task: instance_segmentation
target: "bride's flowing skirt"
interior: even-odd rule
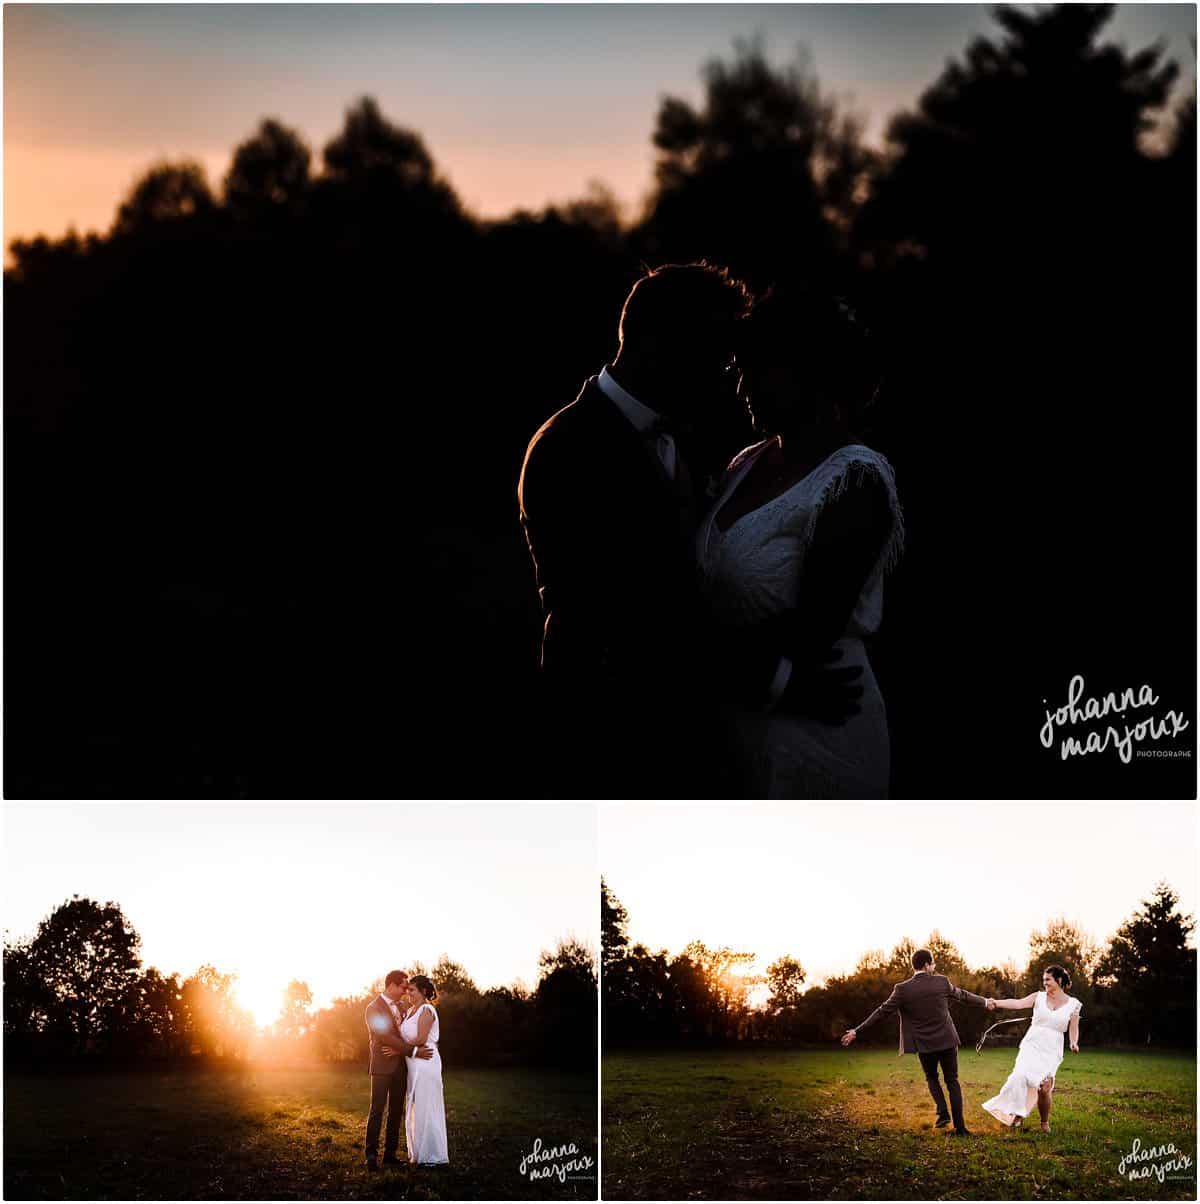
[[[1053,1078],[1061,1064],[1063,1053],[1062,1035],[1043,1026],[1034,1026],[1029,1030],[1019,1049],[1014,1069],[997,1095],[982,1104],[983,1109],[1005,1125],[1013,1123],[1008,1117],[1026,1117],[1029,1112],[1029,1090],[1038,1088],[1047,1078]]]
[[[982,1104],[982,1108],[1003,1124],[1008,1125],[1013,1123],[1012,1118],[1028,1116],[1028,1080],[1024,1074],[1014,1071],[1009,1077],[998,1094]]]
[[[409,1059],[405,1116],[406,1143],[410,1162],[422,1164],[444,1164],[448,1162],[448,1149],[440,1055],[435,1054],[434,1058],[427,1060]]]

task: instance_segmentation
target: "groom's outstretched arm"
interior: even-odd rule
[[[887,1016],[894,1014],[899,1010],[899,1002],[897,988],[894,987],[888,999],[878,1007],[852,1031],[859,1032]]]
[[[956,987],[947,980],[950,996],[960,1002],[969,1004],[981,1007],[988,1008],[988,1000],[985,998],[961,988]]]

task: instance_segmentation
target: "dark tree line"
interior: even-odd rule
[[[207,964],[185,978],[141,964],[139,937],[118,905],[75,896],[54,909],[28,940],[5,941],[3,966],[5,1058],[11,1067],[25,1064],[243,1061],[367,1063],[368,1045],[363,1009],[382,988],[382,981],[317,1009],[307,982],[293,979],[281,993],[279,1017],[266,1029],[260,1029],[238,1001],[236,977]],[[465,967],[443,955],[431,969],[415,964],[409,971],[429,974],[438,987],[437,1005],[446,1026],[441,1051],[448,1065],[501,1065],[525,1063],[594,1067],[596,1048],[597,974],[593,952],[572,937],[540,955],[538,981],[532,989],[521,984],[480,990]]]
[[[892,986],[912,975],[911,956],[918,946],[907,936],[888,953],[872,951],[862,955],[852,974],[833,976],[821,985],[808,985],[802,961],[788,954],[775,960],[761,976],[750,972],[756,953],[726,948],[711,950],[696,940],[675,956],[630,941],[627,910],[602,881],[601,980],[603,1040],[606,1047],[646,1043],[766,1041],[829,1044],[867,1017],[890,993]],[[921,946],[933,952],[937,969],[958,986],[987,997],[1018,998],[1041,988],[1043,970],[1054,963],[1066,967],[1072,978],[1071,994],[1082,1001],[1086,1044],[1192,1048],[1195,1042],[1197,981],[1193,917],[1180,913],[1176,892],[1163,882],[1102,948],[1074,924],[1058,918],[1030,936],[1027,962],[978,968],[969,966],[953,942],[935,930]],[[975,1044],[991,1024],[1009,1016],[961,1007],[953,1016],[964,1044]],[[867,1029],[860,1038],[870,1045],[895,1046],[897,1026],[893,1020]],[[1005,1025],[989,1037],[989,1042],[1014,1043],[1024,1033],[1024,1024]]]
[[[1037,741],[1044,705],[1059,706],[1075,672],[1104,693],[1148,680],[1167,708],[1194,699],[1192,623],[1173,624],[1170,641],[1146,641],[1167,597],[1182,615],[1194,613],[1195,96],[1168,105],[1178,69],[1157,46],[1131,53],[1104,40],[1109,6],[1066,5],[1031,13],[999,7],[995,33],[974,40],[890,127],[882,154],[862,145],[860,120],[827,97],[804,58],[776,68],[753,43],[704,68],[702,103],[664,98],[655,121],[656,183],[642,214],[627,226],[602,188],[573,203],[484,222],[465,210],[421,138],[362,98],[319,156],[280,120],[268,119],[238,147],[217,190],[194,162],[158,163],[128,193],[106,234],[15,241],[6,275],[6,792],[11,796],[539,796],[544,786],[536,753],[538,609],[513,492],[529,435],[614,353],[618,309],[641,264],[704,257],[729,264],[756,288],[798,277],[848,294],[884,347],[885,387],[864,431],[895,463],[911,535],[874,656],[889,706],[899,796],[1191,795],[1195,778],[1190,760],[1142,760],[1126,769],[1109,756],[1063,765]],[[721,462],[751,439],[731,398],[729,431],[711,455]],[[471,717],[473,757],[461,756],[462,717]]]

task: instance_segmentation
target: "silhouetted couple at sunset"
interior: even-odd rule
[[[806,289],[778,288],[756,298],[724,268],[696,263],[659,267],[635,282],[620,315],[618,355],[532,437],[522,471],[518,495],[545,619],[541,655],[549,720],[535,753],[555,765],[555,794],[566,797],[879,798],[888,794],[890,755],[886,712],[864,643],[880,627],[884,576],[903,550],[903,522],[891,466],[854,434],[855,413],[872,398],[878,383],[869,337],[841,300]],[[740,398],[762,440],[742,450],[725,445]]]

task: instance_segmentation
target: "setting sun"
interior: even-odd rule
[[[367,988],[392,968],[433,967],[443,954],[468,967],[480,989],[538,980],[540,952],[571,932],[596,945],[593,879],[594,819],[590,806],[450,807],[431,823],[431,812],[419,805],[307,804],[295,807],[254,803],[221,808],[181,803],[159,808],[134,803],[97,809],[87,805],[13,806],[7,816],[6,923],[15,934],[31,934],[52,906],[75,893],[120,903],[141,937],[141,961],[186,979],[206,964],[233,978],[232,1000],[264,1028],[279,1018],[286,989],[293,980],[307,984],[317,1009]],[[26,855],[67,823],[78,841],[60,852],[52,869]],[[403,876],[387,865],[364,884],[362,865],[406,841]],[[188,864],[160,874],[146,868],[166,864],[165,851],[187,846]],[[378,917],[364,924],[358,915],[364,893],[386,905]]]
[[[598,917],[594,810],[590,805],[342,803],[38,803],[3,806],[5,931],[4,996],[4,1199],[81,1198],[260,1199],[520,1199],[532,1193],[520,1163],[537,1147],[575,1150],[557,1163],[579,1178],[537,1183],[539,1199],[588,1200],[597,1182]],[[392,971],[405,971],[429,1005],[410,1031],[423,1045],[421,1067],[410,1066],[399,1014],[378,999]],[[62,1160],[61,1130],[40,1120],[57,1108],[66,1070],[86,1156]],[[28,1117],[24,1134],[7,1121]],[[451,1071],[442,1084],[441,1050]]]
[[[251,974],[244,976],[239,975],[234,995],[237,1004],[249,1012],[258,1028],[269,1028],[281,1014],[286,982],[278,982],[271,976]]]

